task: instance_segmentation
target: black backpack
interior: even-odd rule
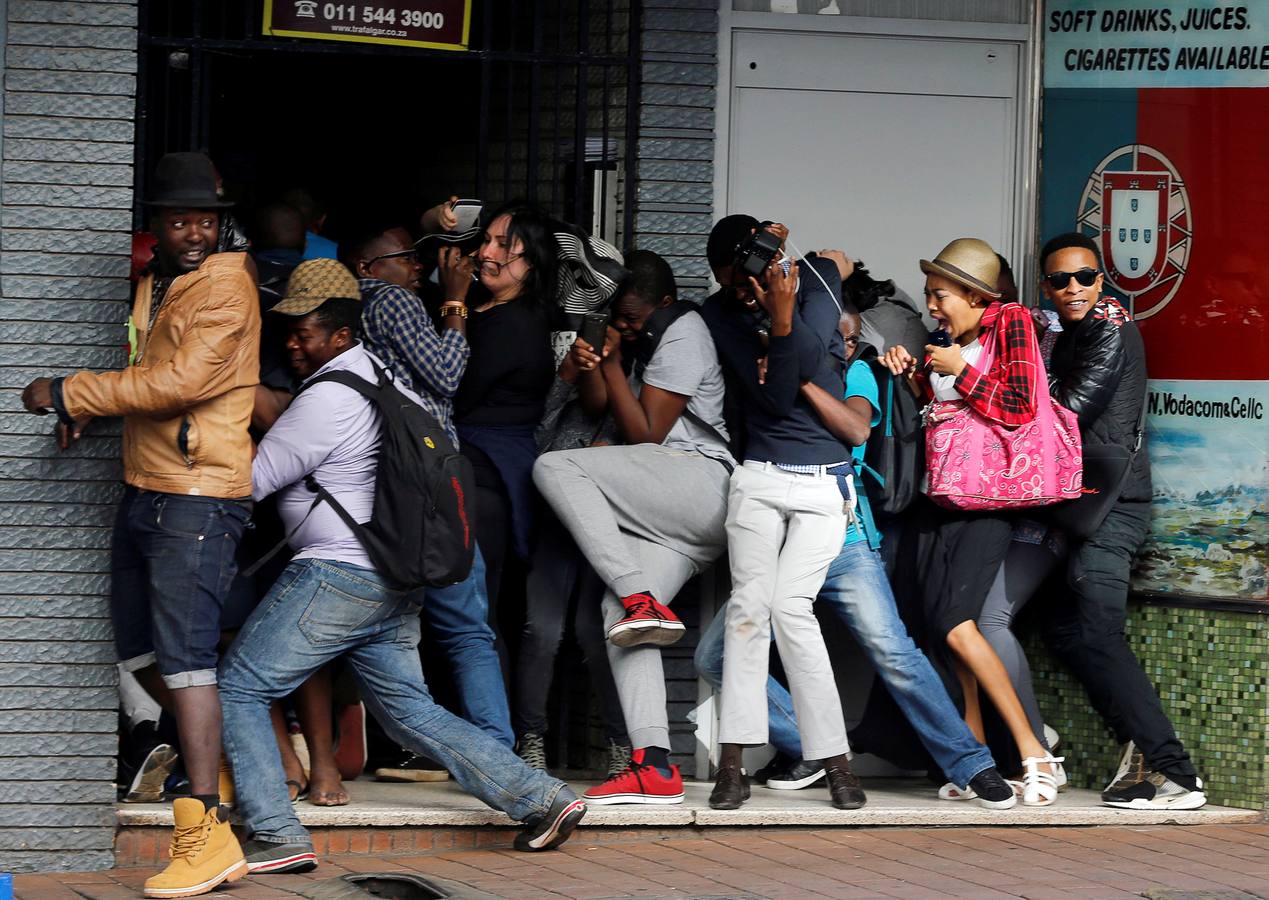
[[[893,517],[907,509],[919,494],[924,471],[924,433],[919,400],[912,394],[903,376],[894,376],[877,357],[876,350],[868,346],[859,357],[867,361],[877,382],[881,420],[871,431],[865,447],[862,481],[873,513],[880,517]]]
[[[399,589],[411,590],[423,587],[444,587],[466,580],[474,562],[475,538],[470,509],[474,480],[470,462],[459,453],[436,418],[400,391],[381,367],[375,364],[378,385],[347,371],[327,372],[305,383],[300,392],[321,382],[334,382],[356,391],[374,403],[382,420],[372,519],[363,524],[357,523],[330,493],[310,474],[304,482],[316,495],[312,507],[323,501],[329,504],[361,542],[379,574]]]

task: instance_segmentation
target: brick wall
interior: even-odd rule
[[[73,452],[57,454],[50,435],[53,422],[22,413],[18,390],[34,377],[83,368],[112,368],[122,363],[133,180],[133,126],[137,35],[135,2],[60,2],[13,0],[1,6],[5,21],[2,168],[0,175],[0,463],[0,870],[98,869],[112,864],[116,716],[115,673],[107,612],[109,526],[119,477],[117,423],[99,423]]]

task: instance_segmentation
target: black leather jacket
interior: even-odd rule
[[[1147,382],[1145,349],[1139,330],[1119,303],[1111,298],[1101,298],[1081,321],[1065,326],[1054,347],[1049,367],[1050,390],[1055,399],[1078,416],[1082,437],[1085,443],[1116,444],[1131,449],[1134,445]],[[1141,449],[1135,457],[1120,497],[1123,501],[1149,501],[1152,495],[1148,455],[1143,433]]]

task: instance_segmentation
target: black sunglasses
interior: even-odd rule
[[[365,265],[368,267],[381,260],[390,259],[398,259],[417,260],[418,254],[415,248],[402,250],[380,255],[365,261]]]
[[[1053,290],[1064,290],[1073,277],[1081,287],[1091,287],[1101,273],[1097,270],[1085,267],[1075,272],[1058,271],[1045,275],[1044,279]]]

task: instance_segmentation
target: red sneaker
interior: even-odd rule
[[[661,805],[672,805],[682,803],[684,798],[683,783],[677,766],[670,766],[671,774],[667,779],[653,766],[643,764],[644,750],[638,749],[633,752],[630,765],[625,771],[586,791],[582,797],[588,804],[599,805],[632,804]]]
[[[614,624],[607,632],[607,639],[617,646],[626,647],[648,644],[666,646],[676,643],[685,634],[685,626],[669,608],[659,602],[650,593],[637,593],[621,599],[627,615]]]

